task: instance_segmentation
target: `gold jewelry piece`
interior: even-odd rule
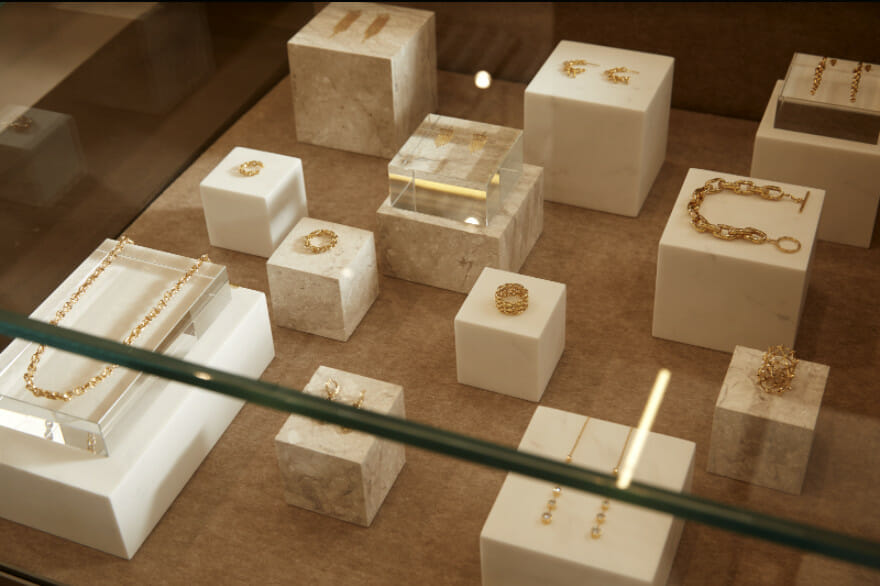
[[[578,59],[574,60],[567,60],[563,62],[562,71],[565,75],[571,78],[574,78],[578,75],[586,71],[586,67],[580,67],[583,66],[599,66],[598,64],[592,63],[582,59]]]
[[[814,75],[810,92],[811,95],[815,95],[821,83],[823,74],[828,61],[828,57],[822,57],[814,71]],[[836,65],[838,59],[831,59],[830,62],[831,66]]]
[[[241,164],[238,169],[240,174],[247,177],[254,176],[260,173],[260,172],[264,166],[262,162],[257,160],[253,160]]]
[[[784,193],[780,187],[769,185],[761,187],[756,185],[750,180],[727,181],[721,178],[713,178],[695,190],[687,207],[692,226],[699,232],[709,232],[712,236],[724,240],[733,240],[742,239],[755,244],[773,243],[780,251],[787,253],[797,253],[801,248],[801,242],[792,236],[782,236],[775,239],[769,238],[765,232],[753,227],[738,228],[725,224],[712,224],[700,212],[700,208],[706,196],[719,193],[728,190],[740,195],[757,195],[766,200],[777,201],[787,197],[800,205],[798,213],[802,212],[810,194],[809,190],[803,198],[798,198],[791,194]],[[784,241],[791,243],[792,247],[783,246]]]
[[[362,11],[358,10],[356,11],[348,11],[345,16],[340,19],[334,27],[331,37],[332,37],[339,33],[347,30],[361,15]]]
[[[324,386],[324,390],[327,396],[327,400],[333,401],[340,392],[341,388],[337,381],[331,377],[325,382]]]
[[[590,537],[594,539],[599,539],[602,534],[602,526],[605,522],[607,517],[607,512],[610,507],[610,499],[603,499],[600,504],[600,509],[594,520],[594,524],[590,532]],[[630,427],[622,450],[619,457],[616,465],[612,471],[612,476],[617,477],[633,431],[633,427]]]
[[[356,401],[352,403],[352,406],[357,409],[361,409],[364,403],[365,399],[366,390],[365,389],[360,392],[359,398]]]
[[[336,245],[338,241],[338,237],[335,232],[328,229],[319,229],[310,233],[304,237],[304,246],[315,254],[322,253],[328,251]],[[325,244],[319,245],[312,244],[312,241],[318,238],[322,238],[326,240]]]
[[[757,380],[759,385],[764,392],[772,394],[782,394],[791,390],[791,385],[799,360],[795,358],[794,350],[778,344],[769,348],[763,355],[762,364],[757,372]]]
[[[853,78],[851,82],[850,93],[850,101],[855,103],[858,92],[863,69],[866,73],[872,70],[872,65],[859,62],[857,66],[853,71]]]
[[[479,132],[481,133],[473,133],[470,148],[470,152],[473,153],[477,152],[483,149],[486,144],[488,140],[487,134]]]
[[[25,132],[30,129],[34,122],[31,118],[23,114],[16,118],[12,121],[8,123],[8,127],[13,129],[19,132]]]
[[[497,287],[495,294],[495,307],[502,313],[513,316],[523,313],[528,308],[528,290],[522,285],[518,283],[506,283]]]
[[[37,387],[34,381],[41,358],[46,349],[46,345],[40,345],[32,356],[26,372],[23,376],[26,387],[34,396],[57,400],[68,401],[85,393],[107,378],[119,365],[107,364],[101,372],[84,383],[66,391],[51,391]],[[121,342],[126,345],[131,345],[158,315],[163,311],[170,301],[195,274],[204,262],[211,262],[207,255],[202,255],[172,287],[164,292],[162,296],[150,310]],[[52,325],[57,325],[68,313],[92,284],[114,260],[126,245],[134,242],[124,235],[97,267],[86,279],[49,322]]]
[[[552,497],[547,501],[545,509],[541,516],[541,522],[546,525],[552,523],[552,512],[557,508],[558,500],[562,493],[562,487],[559,485],[555,485],[552,490]],[[577,438],[565,459],[565,463],[570,464],[574,453],[591,418],[588,415],[579,432]]]
[[[603,72],[603,74],[607,80],[615,84],[619,83],[628,85],[631,76],[623,74],[630,73],[638,74],[638,71],[629,69],[626,67],[614,67]]]
[[[381,31],[390,19],[390,14],[378,14],[365,32],[362,42],[363,42],[376,35]]]
[[[434,143],[436,148],[439,148],[449,143],[452,139],[454,135],[454,129],[450,128],[439,128],[436,133],[434,137]]]

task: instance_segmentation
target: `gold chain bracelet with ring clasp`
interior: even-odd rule
[[[23,377],[27,389],[35,396],[55,400],[69,401],[92,389],[109,376],[119,366],[114,364],[106,365],[101,372],[84,383],[63,392],[46,390],[36,386],[34,381],[41,358],[46,349],[46,345],[40,345],[31,357],[29,365]],[[130,346],[151,322],[163,311],[170,301],[198,270],[204,262],[211,262],[207,255],[202,255],[173,286],[164,292],[162,296],[152,308],[130,332],[122,343]],[[96,268],[56,313],[50,324],[57,325],[62,320],[94,282],[112,263],[126,245],[134,243],[124,235]]]
[[[719,193],[728,190],[740,195],[757,195],[766,200],[778,201],[786,197],[801,205],[797,213],[801,213],[810,195],[809,190],[802,199],[785,192],[779,187],[774,185],[758,186],[751,180],[727,181],[721,178],[713,178],[694,191],[687,207],[692,226],[699,232],[707,232],[717,238],[724,240],[733,240],[742,239],[755,244],[762,244],[769,243],[773,244],[781,251],[787,253],[796,253],[802,248],[801,242],[792,236],[783,236],[776,238],[769,238],[765,232],[753,227],[739,228],[725,224],[714,224],[708,221],[700,212],[700,208],[706,196]],[[783,246],[784,242],[792,243],[792,247]]]

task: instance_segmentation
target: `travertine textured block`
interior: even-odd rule
[[[737,345],[716,403],[709,454],[708,471],[717,474],[794,494],[800,494],[810,455],[817,420],[829,372],[829,366],[801,360],[796,368],[791,390],[782,395],[767,394],[757,384],[757,372],[762,363],[763,351]]]
[[[303,142],[390,159],[425,116],[437,109],[435,18],[433,12],[369,3],[331,3],[287,42],[297,139]]]
[[[373,232],[311,218],[302,218],[267,261],[268,278],[275,324],[342,341],[347,341],[378,295],[378,274]],[[318,229],[329,229],[338,236],[338,243],[328,251],[315,254],[305,247],[304,240],[306,235]]]
[[[297,221],[308,213],[304,180],[301,160],[293,157],[236,146],[201,182],[200,191],[211,245],[268,258]],[[258,174],[251,176],[242,175],[239,170],[240,165],[253,160],[262,162],[263,166]]]
[[[541,233],[543,226],[543,169],[525,164],[521,175],[512,192],[505,198],[501,209],[487,226],[476,225],[447,218],[396,208],[386,199],[377,211],[377,245],[381,272],[387,275],[458,292],[468,293],[485,266],[514,272],[519,270]]]
[[[722,240],[697,231],[691,224],[687,208],[694,190],[715,177],[731,181],[749,178],[713,171],[691,169],[685,179],[659,243],[653,319],[653,336],[732,353],[736,344],[760,348],[777,344],[794,345],[808,284],[816,234],[824,199],[823,190],[762,179],[753,179],[758,186],[773,184],[798,198],[810,191],[809,198],[801,212],[799,205],[786,198],[776,201],[765,200],[756,195],[744,196],[728,191],[706,196],[700,211],[710,222],[740,227],[751,226],[765,231],[770,238],[789,236],[800,241],[802,248],[797,253],[783,253],[770,243],[756,244],[743,240]]]
[[[370,525],[405,463],[404,445],[297,415],[291,415],[275,438],[276,453],[284,486],[285,501],[289,504],[365,526]],[[335,400],[350,404],[357,401],[361,391],[366,390],[361,408],[399,417],[405,417],[403,388],[397,385],[349,373],[320,365],[303,392],[324,397],[324,383],[331,377],[339,384],[341,391]]]
[[[565,333],[566,285],[555,282],[486,267],[481,273],[455,318],[454,326],[457,372],[458,382],[488,390],[532,401],[539,401],[564,350]],[[519,315],[508,315],[500,312],[495,305],[495,294],[497,287],[506,283],[519,283],[528,290],[528,309]]]

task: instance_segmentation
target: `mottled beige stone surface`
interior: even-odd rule
[[[305,217],[296,225],[267,261],[267,270],[274,320],[278,325],[346,342],[378,296],[378,274],[373,233],[366,230]],[[305,236],[318,229],[332,230],[338,237],[337,245],[323,253],[314,253],[305,247]]]
[[[435,19],[433,12],[367,3],[331,3],[287,42],[297,137],[299,141],[353,152],[391,158],[425,116],[437,108]]]
[[[814,432],[829,372],[829,366],[801,360],[796,368],[791,390],[782,395],[768,394],[761,390],[757,383],[756,374],[762,363],[763,351],[737,346],[733,355],[716,404],[709,452],[708,471],[754,484],[800,495],[812,447]]]
[[[437,216],[399,209],[390,205],[390,197],[385,200],[377,212],[377,245],[381,272],[387,275],[467,294],[485,266],[515,272],[519,270],[543,230],[543,168],[524,164],[522,175],[500,211],[487,227],[478,226]]]
[[[364,526],[370,525],[405,463],[404,445],[292,414],[275,437],[275,448],[287,503]],[[341,387],[335,400],[348,404],[356,402],[362,389],[367,391],[361,408],[405,418],[404,395],[401,386],[353,374],[320,365],[304,389],[305,393],[325,397],[324,384],[332,377]]]

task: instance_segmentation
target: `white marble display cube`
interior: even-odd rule
[[[297,221],[308,214],[302,163],[299,158],[236,146],[200,183],[200,192],[211,245],[268,258]],[[239,172],[240,165],[254,160],[264,164],[257,175],[247,176]]]
[[[285,500],[289,504],[364,526],[370,525],[405,463],[405,449],[401,444],[297,415],[291,415],[275,438],[275,448],[284,487]],[[351,404],[357,400],[361,391],[365,390],[363,409],[403,418],[405,414],[403,387],[397,385],[349,373],[320,365],[303,392],[324,397],[324,383],[331,377],[341,386],[336,400]]]
[[[564,284],[486,267],[481,273],[455,318],[454,325],[457,377],[460,383],[532,401],[539,401],[563,352],[565,339],[566,288]],[[519,283],[528,290],[528,309],[519,315],[502,314],[495,306],[495,294],[497,287],[506,283]]]
[[[48,206],[53,204],[86,174],[86,164],[73,118],[67,115],[40,109],[9,105],[0,107],[0,187],[0,197],[7,200],[34,206]]]
[[[684,525],[684,520],[666,514],[611,500],[600,538],[594,539],[590,534],[603,497],[563,487],[550,523],[543,525],[541,517],[547,502],[552,496],[553,483],[509,473],[505,480],[481,532],[480,545],[483,586],[563,586],[592,584],[606,586],[659,586],[666,584]],[[689,492],[693,475],[695,444],[689,441],[650,432],[634,473],[634,481],[677,492]],[[518,449],[562,461],[574,445],[585,420],[585,416],[538,406]],[[572,456],[572,464],[610,474],[627,442],[628,426],[590,418]]]
[[[335,2],[328,5],[287,42],[297,141],[390,159],[427,114],[437,109],[435,16],[433,12],[380,4]]]
[[[380,271],[386,275],[467,294],[485,266],[514,272],[519,270],[542,232],[543,226],[543,170],[539,167],[524,165],[519,180],[505,199],[501,208],[487,226],[476,225],[439,216],[401,209],[391,205],[390,197],[386,199],[377,211],[378,228],[376,234]]]
[[[754,176],[769,177],[800,184],[813,185],[825,189],[827,196],[818,233],[820,239],[855,246],[870,247],[880,198],[877,178],[880,173],[880,145],[775,128],[776,106],[784,83],[778,80],[756,134],[750,173]]]
[[[696,230],[691,224],[687,208],[694,191],[713,178],[723,178],[729,181],[749,178],[713,171],[690,168],[668,220],[659,244],[653,316],[653,336],[731,353],[735,346],[766,347],[777,344],[794,345],[809,280],[811,263],[824,196],[824,190],[760,179],[752,179],[759,186],[772,184],[797,197],[802,197],[809,191],[810,197],[801,212],[799,205],[786,198],[776,201],[765,200],[756,195],[743,196],[728,191],[706,196],[700,211],[708,221],[740,227],[750,226],[763,230],[771,238],[790,236],[800,241],[802,248],[796,253],[784,253],[770,243],[755,244],[742,240],[722,240]]]
[[[830,368],[821,364],[801,360],[796,367],[791,390],[782,395],[768,394],[757,385],[757,372],[762,363],[763,351],[737,345],[733,355],[715,406],[708,463],[708,472],[793,494],[800,494],[810,455],[817,420]]]
[[[637,216],[665,158],[671,99],[674,59],[664,56],[562,40],[526,88],[524,102],[524,161],[545,168],[545,199],[551,201],[629,216]],[[626,67],[639,73],[632,73],[628,84],[612,83],[602,73],[614,67]],[[563,71],[563,61],[583,59],[598,66],[586,66],[586,71],[571,79]]]
[[[281,326],[342,341],[348,340],[378,295],[378,273],[373,232],[365,230],[306,217],[298,222],[267,262],[268,277],[274,322]],[[329,229],[337,235],[338,243],[327,252],[315,253],[305,247],[305,236],[319,229]]]

